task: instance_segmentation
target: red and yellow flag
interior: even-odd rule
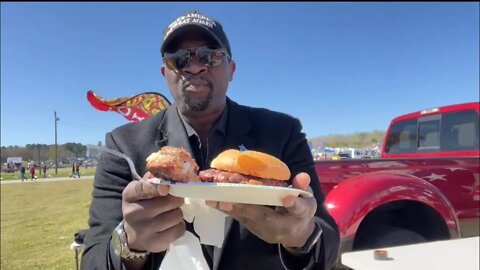
[[[136,95],[132,97],[125,97],[113,99],[104,99],[100,96],[96,94],[92,89],[87,92],[87,99],[94,108],[101,111],[112,111],[120,114],[130,121],[137,122],[149,117],[157,113],[171,104],[168,99],[159,93],[153,92],[147,92]]]

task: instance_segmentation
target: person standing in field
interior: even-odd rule
[[[71,179],[72,177],[75,178],[75,163],[72,163],[72,172],[70,176]]]
[[[78,178],[80,178],[80,173],[79,169],[80,167],[80,163],[76,163],[75,168],[75,172]]]
[[[36,178],[35,173],[35,167],[33,164],[30,169],[31,177],[32,177],[32,181]]]
[[[43,170],[44,178],[46,178],[47,165],[45,164],[44,163]]]
[[[25,180],[23,179],[28,180],[25,175],[25,171],[26,171],[24,166],[22,165],[21,164],[20,170],[22,182]]]

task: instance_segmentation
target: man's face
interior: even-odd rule
[[[230,80],[232,79],[235,68],[235,62],[228,60],[226,56],[222,57],[219,65],[213,66],[205,66],[194,54],[185,65],[177,70],[166,65],[162,65],[162,73],[165,77],[171,93],[176,102],[181,113],[187,116],[206,115],[217,112],[221,112],[225,105],[227,88]],[[168,50],[174,52],[180,49],[186,49],[190,51],[196,51],[198,48],[211,45],[211,42],[203,35],[197,34],[194,32],[190,32],[180,36],[176,41],[174,46]]]

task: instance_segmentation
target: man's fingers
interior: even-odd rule
[[[134,232],[129,225],[125,222],[125,229],[127,232],[128,245],[133,249],[143,250],[147,250],[151,252],[158,252],[165,251],[171,243],[182,236],[185,232],[186,226],[184,220],[174,216],[173,220],[168,221],[167,225],[165,221],[161,222],[146,222],[141,231]],[[177,213],[172,213],[172,215],[177,215]],[[163,219],[157,219],[160,221]]]
[[[310,176],[306,173],[302,172],[302,173],[297,174],[293,180],[293,188],[295,188],[300,189],[306,191],[308,188],[310,184]]]
[[[289,214],[299,217],[308,217],[314,214],[316,210],[317,205],[315,200],[313,197],[309,198],[298,197],[292,196],[287,196],[282,199],[283,205]],[[293,188],[299,189],[311,192],[310,183],[310,176],[306,173],[302,172],[302,173],[297,174],[293,180]]]
[[[155,176],[153,176],[153,174],[149,171],[147,171],[143,177],[142,179],[146,180],[151,178],[155,178]]]
[[[310,206],[308,201],[309,197],[308,199],[299,197],[290,196],[286,196],[282,201],[283,204],[288,213],[294,216],[301,217],[305,217],[309,215],[311,211],[310,210]]]
[[[157,197],[147,200],[141,200],[134,203],[123,203],[122,209],[125,219],[132,220],[139,218],[145,217],[152,218],[156,216],[161,213],[167,212],[171,210],[176,209],[180,207],[184,204],[184,199],[179,197],[169,195],[167,196],[161,196]]]
[[[308,216],[312,212],[310,208],[314,207],[316,210],[316,203],[313,207],[314,202],[312,202],[312,198],[307,198],[297,197],[289,195],[290,196],[285,196],[282,200],[283,205],[286,209],[288,213],[299,217]],[[302,172],[302,173],[297,174],[293,180],[293,188],[304,190],[311,190],[310,186],[310,176],[306,173]]]
[[[158,252],[165,251],[169,246],[169,245],[182,236],[183,236],[186,230],[186,225],[184,221],[182,219],[182,222],[162,232],[160,232],[154,235],[149,239],[146,241],[150,240],[149,243],[150,244],[148,250],[152,252]]]
[[[290,195],[287,196],[282,199],[283,206],[288,209],[289,208],[293,207],[295,203],[297,197]]]
[[[135,181],[137,180],[130,182],[124,190],[122,194],[125,202],[136,202],[140,200],[145,200],[153,198],[159,196],[165,196],[168,194],[169,188],[167,185],[157,185],[152,183],[146,180]]]
[[[183,222],[183,212],[181,209],[177,208],[170,211],[166,212],[160,217],[160,216],[150,221],[149,226],[150,226],[154,228],[156,232],[161,232],[167,230],[172,227],[182,222]]]
[[[167,195],[169,192],[169,186],[167,185],[159,185],[158,183],[154,183],[154,179],[157,180],[153,174],[151,172],[147,171],[143,177],[142,181],[143,180],[147,181],[153,184],[154,188],[155,186],[157,190],[160,195],[163,196]]]

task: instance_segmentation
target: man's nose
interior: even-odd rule
[[[184,68],[183,67],[183,72],[193,74],[197,74],[202,73],[207,71],[207,67],[199,61],[197,57],[190,57],[189,60]]]

